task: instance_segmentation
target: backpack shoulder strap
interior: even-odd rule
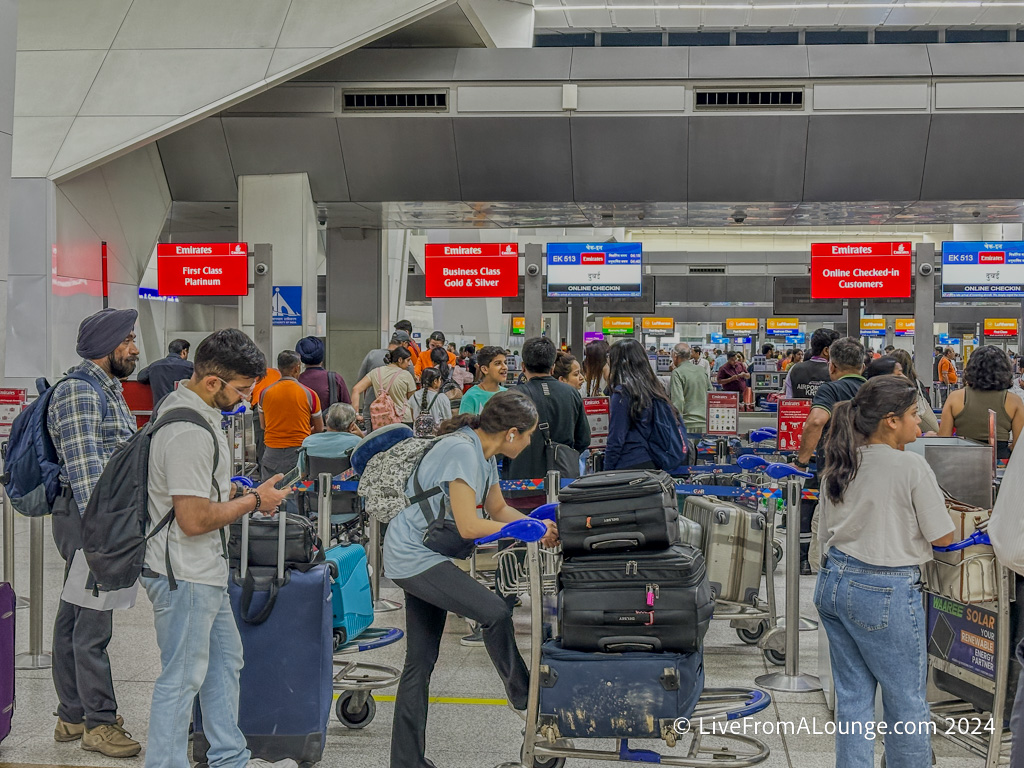
[[[107,394],[103,389],[101,383],[92,376],[85,373],[76,371],[69,374],[60,381],[54,387],[54,391],[60,383],[69,380],[75,380],[87,383],[96,393],[100,400],[101,414],[101,419],[105,420],[109,413],[109,406]]]

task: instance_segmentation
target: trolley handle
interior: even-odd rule
[[[768,466],[768,462],[763,458],[754,454],[746,454],[738,457],[736,461],[738,466],[748,472],[761,469]]]
[[[802,471],[788,464],[778,463],[770,463],[765,469],[765,474],[774,479],[780,480],[792,476],[807,478],[814,478],[813,473]]]
[[[768,440],[775,440],[779,436],[776,428],[767,427],[753,430],[749,435],[749,441],[753,443],[757,443]]]
[[[239,415],[246,412],[246,406],[243,401],[235,410],[231,411],[221,411],[223,417],[227,417]]]
[[[237,482],[247,488],[251,489],[255,487],[255,483],[251,478],[244,476],[236,476],[231,478],[231,482]]]
[[[506,538],[512,538],[524,542],[537,542],[547,534],[547,526],[539,520],[531,519],[515,520],[505,525],[501,530],[488,536],[476,540],[475,544],[479,546]]]
[[[528,516],[532,519],[537,520],[546,520],[555,521],[556,519],[558,504],[556,503],[548,503],[537,508]]]
[[[944,547],[932,547],[935,552],[953,552],[963,550],[976,545],[991,545],[991,541],[987,531],[977,530],[964,540]]]

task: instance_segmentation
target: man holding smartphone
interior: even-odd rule
[[[176,408],[191,408],[211,424],[215,437],[198,424],[170,423],[155,434],[150,448],[148,497],[151,527],[157,526],[172,506],[175,518],[149,541],[141,582],[154,606],[154,620],[163,669],[154,687],[145,768],[167,768],[187,764],[189,726],[195,697],[202,691],[205,730],[220,768],[265,768],[270,763],[252,758],[238,725],[239,677],[243,662],[242,645],[228,597],[228,569],[225,527],[252,511],[273,512],[290,493],[276,488],[283,476],[277,473],[252,491],[230,483],[231,453],[221,423],[222,411],[233,411],[242,400],[249,400],[256,382],[266,371],[265,357],[248,336],[235,328],[214,332],[197,348],[192,379],[167,396],[161,409],[164,414]],[[293,760],[276,762],[278,768],[297,768]]]

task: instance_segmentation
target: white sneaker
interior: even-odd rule
[[[247,768],[298,768],[297,762],[291,759],[285,759],[274,762],[260,759],[250,759],[247,764]]]

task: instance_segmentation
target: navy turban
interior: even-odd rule
[[[324,343],[320,338],[312,336],[301,338],[296,347],[296,351],[299,355],[302,362],[306,365],[319,365],[323,362],[325,353]]]
[[[122,309],[106,308],[84,319],[80,325],[77,341],[76,351],[83,359],[95,360],[107,357],[127,338],[134,328],[138,314],[136,309]]]

